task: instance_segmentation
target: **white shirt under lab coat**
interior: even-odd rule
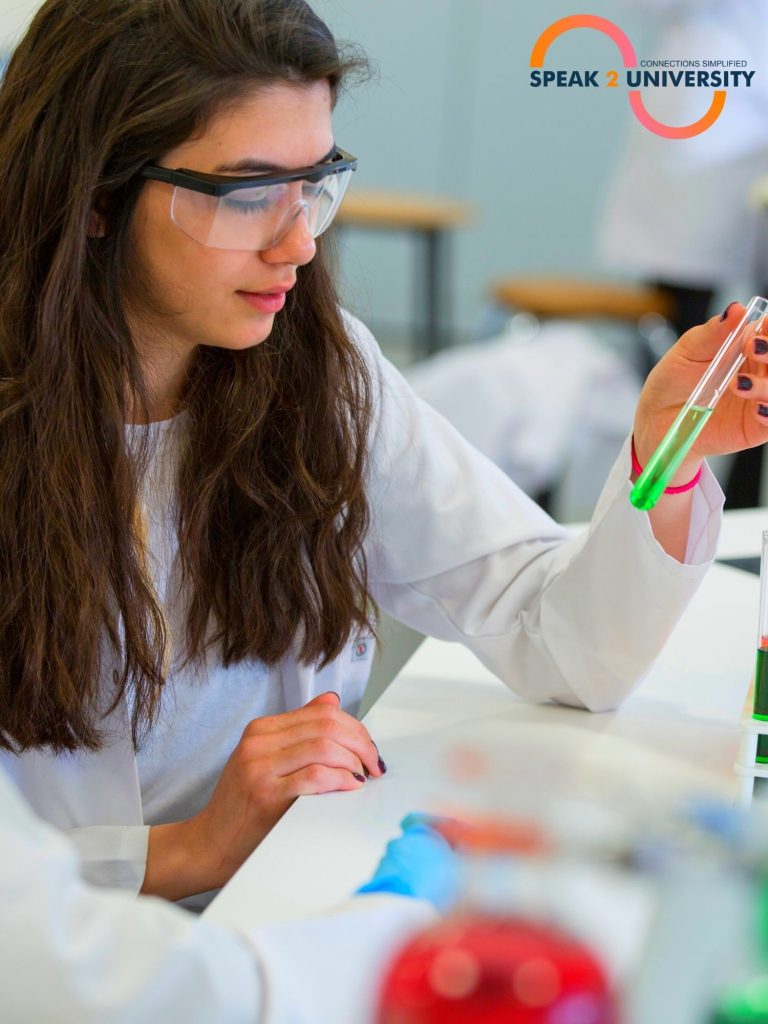
[[[378,978],[398,949],[414,931],[432,922],[435,913],[427,904],[403,897],[382,895],[357,897],[323,916],[258,928],[240,936],[152,897],[135,898],[124,891],[95,889],[81,879],[76,849],[55,829],[35,818],[16,790],[0,772],[0,1006],[0,1016],[6,1024],[196,1024],[342,1024],[343,1020],[362,1024],[373,1020]]]
[[[462,643],[519,696],[534,701],[553,700],[598,711],[617,705],[645,676],[696,589],[714,555],[723,495],[707,467],[693,496],[693,511],[685,565],[668,556],[653,537],[648,517],[629,504],[630,459],[627,443],[608,480],[587,533],[574,537],[548,517],[494,465],[469,445],[442,417],[416,397],[400,374],[385,360],[367,328],[351,317],[349,323],[380,387],[372,436],[368,493],[373,519],[366,545],[371,591],[380,608],[422,633]],[[109,740],[101,751],[56,758],[41,750],[1,760],[38,814],[68,832],[82,853],[84,875],[93,882],[139,890],[144,876],[148,837],[137,761],[123,705],[111,719]],[[298,708],[321,692],[336,690],[345,709],[356,712],[367,681],[371,660],[356,660],[354,636],[340,656],[322,670],[301,664],[291,653],[270,678],[279,679],[285,709]],[[227,672],[213,664],[206,683],[209,701],[220,695],[220,714],[233,714],[227,695]],[[178,730],[188,761],[200,762],[197,738]],[[209,774],[217,774],[232,749],[218,749]],[[254,715],[251,704],[232,720],[240,731]],[[156,561],[163,558],[160,541],[150,539]],[[182,692],[187,680],[175,678],[174,690]]]

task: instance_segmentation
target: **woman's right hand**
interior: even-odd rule
[[[298,796],[359,789],[364,785],[366,776],[380,777],[386,769],[364,725],[340,708],[338,695],[332,692],[320,695],[298,710],[251,720],[224,768],[209,802],[194,818],[181,822],[151,827],[146,871],[142,892],[174,900],[223,886],[273,827]]]
[[[401,821],[402,835],[389,842],[372,878],[365,884],[356,890],[356,895],[386,892],[425,900],[432,903],[438,911],[445,913],[456,904],[460,888],[459,860],[449,836],[445,834],[443,827],[437,828],[433,825],[447,826],[448,832],[452,830],[458,835],[463,823],[449,819],[438,819],[425,814],[413,813]]]

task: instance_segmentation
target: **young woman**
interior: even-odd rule
[[[39,814],[68,831],[80,848],[87,878],[177,899],[213,890],[228,879],[298,795],[359,788],[386,770],[373,741],[354,715],[368,677],[375,604],[424,633],[465,643],[519,695],[598,709],[614,705],[643,678],[713,556],[722,496],[706,466],[696,485],[664,497],[650,515],[631,508],[629,440],[606,485],[588,535],[572,539],[411,393],[363,325],[340,309],[323,235],[354,172],[355,159],[336,145],[330,117],[343,82],[365,68],[360,58],[340,52],[329,30],[302,0],[47,0],[11,60],[0,93],[0,568],[0,727],[6,767]],[[733,308],[682,338],[649,378],[637,411],[633,441],[640,463],[647,459],[740,312]],[[674,483],[695,479],[704,455],[749,447],[768,438],[766,356],[749,352],[749,392],[734,390],[720,405]],[[549,367],[542,366],[541,402],[546,400]]]

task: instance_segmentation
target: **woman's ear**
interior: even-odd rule
[[[99,237],[105,237],[107,232],[106,229],[106,222],[104,216],[95,210],[91,210],[89,216],[87,230],[87,236],[92,238]]]

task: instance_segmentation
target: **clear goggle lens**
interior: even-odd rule
[[[330,174],[317,181],[306,180],[262,186],[248,186],[219,197],[208,195],[179,186],[175,187],[171,207],[171,218],[174,224],[194,240],[210,248],[257,251],[268,249],[279,242],[300,215],[306,215],[309,232],[315,238],[324,232],[334,218],[348,187],[353,171],[349,169]]]

